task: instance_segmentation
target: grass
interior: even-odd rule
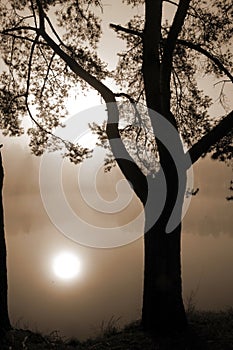
[[[207,349],[220,350],[227,350],[233,349],[233,310],[232,308],[226,311],[215,312],[207,311],[196,311],[191,315],[190,320],[190,326],[193,327],[200,338],[206,339],[207,345],[208,345]]]
[[[214,312],[197,311],[193,310],[188,316],[190,326],[189,331],[183,334],[177,334],[170,337],[160,337],[155,339],[148,334],[145,334],[140,327],[139,322],[133,323],[121,330],[116,327],[113,318],[109,324],[102,325],[100,337],[81,342],[74,338],[65,340],[60,337],[58,331],[46,336],[27,330],[14,329],[8,332],[2,342],[0,350],[43,350],[47,349],[66,350],[105,350],[109,349],[114,350],[190,350],[233,350],[233,308],[226,311]]]

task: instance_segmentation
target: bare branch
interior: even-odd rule
[[[118,97],[125,97],[133,104],[135,104],[135,101],[129,94],[121,92],[122,93],[115,93],[115,96]]]
[[[6,34],[17,31],[27,30],[32,31],[38,33],[38,29],[34,27],[28,26],[18,26],[20,27],[15,27],[7,29],[3,29],[5,30],[1,31],[1,34],[5,35]]]
[[[47,82],[50,71],[53,61],[54,57],[55,57],[55,53],[52,54],[49,64],[48,65],[48,66],[45,78],[44,77],[44,82],[42,88],[41,87],[40,97],[42,97],[44,89],[45,89],[46,83]]]
[[[136,29],[127,28],[120,25],[117,25],[112,23],[108,26],[110,26],[110,28],[112,28],[117,32],[121,31],[125,33],[134,35],[138,36],[142,38],[143,36],[143,32],[135,30]]]
[[[179,4],[175,2],[170,0],[163,0],[163,1],[171,4],[176,6],[177,8],[178,5]]]
[[[33,16],[33,15],[24,16],[20,16],[19,13],[18,14],[14,8],[14,15],[15,17],[18,16],[16,17],[21,19],[15,24],[16,27],[17,25],[17,27],[21,25],[21,23],[22,23],[26,20],[34,17]]]
[[[230,80],[226,80],[224,79],[222,80],[217,82],[213,84],[214,87],[220,84],[224,84],[228,82],[230,82]]]
[[[181,94],[178,93],[178,88],[176,80],[177,76],[176,77],[176,73],[173,69],[172,74],[172,76],[175,89],[176,98],[177,102],[176,107],[176,113],[178,114],[179,105],[180,105]],[[178,82],[179,84],[179,81]]]
[[[194,14],[189,11],[187,11],[187,13],[189,16],[193,16],[192,17],[201,19],[200,16],[196,10],[195,7],[194,7],[190,5],[189,4],[189,9],[193,11],[196,14]],[[168,0],[162,0],[165,2],[173,5],[177,7],[179,6],[179,3],[174,2],[176,1]]]
[[[226,109],[227,104],[226,101],[226,97],[224,93],[225,83],[226,85],[226,80],[224,80],[218,83],[223,83],[222,84],[219,95],[217,99],[217,101],[219,101],[223,108]],[[215,85],[217,85],[217,83],[213,85],[217,86]]]
[[[53,33],[60,43],[61,44],[65,47],[67,48],[67,47],[63,42],[55,29],[49,17],[45,14],[45,18],[49,25]]]

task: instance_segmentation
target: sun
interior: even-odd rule
[[[77,256],[72,253],[68,252],[62,252],[54,258],[53,263],[53,270],[56,276],[60,278],[65,280],[69,280],[75,278],[80,272],[81,265],[80,261]]]

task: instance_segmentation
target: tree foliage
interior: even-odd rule
[[[212,1],[204,2],[192,1],[183,27],[179,35],[173,56],[173,61],[171,83],[171,110],[177,121],[181,135],[188,146],[190,146],[213,127],[213,121],[208,114],[208,109],[213,101],[198,87],[198,78],[204,75],[215,75],[216,79],[227,79],[223,82],[232,83],[233,79],[231,74],[232,68],[232,52],[231,48],[232,28],[232,5],[230,1],[216,2]],[[131,96],[137,101],[144,103],[145,99],[144,90],[144,84],[141,69],[143,61],[142,49],[143,41],[143,33],[144,19],[136,16],[123,26],[111,24],[120,38],[126,41],[127,46],[125,51],[119,54],[119,62],[115,76],[117,81],[123,88]],[[167,39],[171,24],[166,19],[161,27],[160,54],[161,61],[164,53],[164,44]],[[176,8],[178,3],[166,1]],[[135,5],[141,3],[136,1],[128,1]],[[126,75],[128,79],[123,79]]]
[[[95,51],[101,32],[99,20],[94,13],[95,6],[99,6],[99,1],[90,1],[81,3],[76,1],[45,1],[41,3],[34,1],[2,1],[1,6],[1,56],[4,63],[4,70],[0,76],[1,124],[4,134],[13,135],[20,135],[23,131],[21,124],[22,118],[28,113],[33,122],[33,127],[27,131],[31,139],[30,145],[33,152],[37,155],[42,154],[45,149],[50,147],[57,148],[62,141],[52,137],[53,141],[51,143],[51,136],[55,128],[62,124],[62,120],[67,114],[65,103],[71,88],[79,84],[83,90],[87,87],[84,81],[71,71],[65,61],[61,59],[41,36],[39,32],[39,22],[50,33],[57,44],[64,52],[75,60],[85,69],[100,79],[105,78],[108,74],[104,64],[100,61]],[[78,162],[90,153],[87,149],[65,142],[67,153],[73,161]],[[52,17],[56,18],[54,25],[48,15],[51,8]],[[42,19],[39,14],[39,3],[43,11]],[[58,32],[65,33],[60,37]]]
[[[129,96],[131,102],[145,104],[145,89],[142,71],[143,59],[143,30],[145,22],[144,16],[134,16],[125,25],[111,24],[118,36],[126,42],[126,49],[119,53],[119,61],[115,72],[108,72],[106,64],[98,58],[97,49],[102,32],[100,19],[103,8],[100,1],[53,0],[49,1],[1,1],[1,56],[4,63],[4,69],[0,78],[1,124],[4,134],[19,135],[23,132],[21,122],[24,115],[29,113],[34,125],[27,131],[31,139],[30,145],[34,154],[41,155],[46,148],[57,148],[62,140],[51,140],[51,134],[58,125],[62,125],[62,121],[66,115],[65,102],[69,95],[70,89],[78,84],[83,90],[89,87],[88,82],[70,68],[69,58],[76,62],[81,68],[100,81],[104,82],[106,77],[113,77],[122,93],[121,98]],[[184,142],[190,147],[212,128],[216,122],[207,113],[212,101],[198,86],[198,77],[205,75],[214,75],[217,81],[221,80],[224,87],[233,82],[231,41],[232,35],[232,5],[230,0],[201,2],[191,0],[185,20],[177,39],[173,54],[170,87],[170,108]],[[137,140],[137,150],[140,144],[149,151],[156,152],[150,120],[135,112],[127,122],[128,126],[121,132],[122,137],[126,140]],[[162,64],[172,23],[163,18],[160,29],[159,58]],[[231,138],[228,134],[215,148],[214,157],[223,160],[230,160],[232,151]],[[79,162],[89,154],[88,150],[66,142],[67,153],[73,161]],[[163,8],[167,5],[174,8],[174,13],[180,5],[178,1],[162,1]],[[133,158],[144,167],[147,158],[141,156],[139,149]],[[145,1],[123,1],[132,6],[142,6]],[[64,53],[63,57],[51,46],[51,40]]]

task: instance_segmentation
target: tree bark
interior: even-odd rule
[[[0,334],[2,334],[11,328],[8,312],[7,292],[8,288],[7,281],[7,264],[6,260],[7,258],[6,247],[4,227],[4,221],[3,204],[2,193],[4,173],[2,163],[1,150],[0,153]]]
[[[187,321],[182,298],[181,259],[181,219],[182,207],[185,189],[186,175],[185,169],[182,183],[178,183],[178,179],[174,179],[172,172],[162,180],[161,173],[158,173],[152,186],[149,179],[150,186],[148,190],[152,191],[152,195],[148,194],[149,201],[145,208],[145,225],[144,248],[144,287],[142,317],[142,325],[144,330],[153,332],[153,334],[167,334],[178,331],[185,330],[187,326]],[[178,208],[176,211],[176,217],[178,214],[179,224],[173,227],[171,232],[167,233],[167,226],[174,208],[175,198],[178,198]],[[162,181],[166,182],[167,193],[164,193]],[[178,185],[182,186],[179,190],[179,197],[178,194]]]
[[[143,310],[142,308],[142,325],[145,330],[151,331],[155,334],[167,334],[178,331],[185,330],[187,323],[182,297],[181,265],[180,256],[180,246],[181,224],[169,234],[165,234],[164,223],[162,218],[145,234],[145,256],[144,279]]]

